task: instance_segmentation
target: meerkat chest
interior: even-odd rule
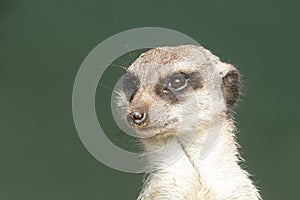
[[[180,200],[184,199],[191,200],[197,200],[201,199],[206,200],[210,199],[210,195],[208,190],[204,186],[201,182],[199,175],[197,171],[189,160],[188,157],[184,156],[169,166],[163,169],[150,174],[146,180],[144,185],[144,189],[140,195],[139,200]]]

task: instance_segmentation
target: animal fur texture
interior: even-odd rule
[[[131,127],[135,130],[144,149],[143,157],[147,163],[147,172],[143,188],[137,200],[258,200],[260,196],[257,189],[249,178],[249,174],[240,167],[239,163],[241,159],[237,150],[238,146],[235,139],[235,128],[232,113],[240,92],[240,75],[236,68],[229,64],[222,62],[209,51],[200,46],[183,45],[174,47],[163,47],[152,49],[140,55],[138,59],[127,69],[124,81],[124,89],[119,91],[118,104],[121,113],[128,121]]]

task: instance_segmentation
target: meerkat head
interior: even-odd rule
[[[160,136],[202,129],[211,124],[211,120],[218,118],[222,119],[230,115],[240,93],[240,77],[238,72],[232,65],[222,62],[215,56],[201,46],[185,45],[174,47],[164,47],[152,49],[140,55],[138,59],[132,64],[128,68],[123,81],[123,88],[119,93],[118,105],[121,107],[122,115],[126,117],[129,125],[135,129],[137,133],[144,137]]]

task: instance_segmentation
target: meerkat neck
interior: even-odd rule
[[[214,127],[210,127],[210,130],[202,132],[202,136],[198,133],[192,145],[186,145],[186,151],[199,174],[202,185],[208,192],[209,190],[210,199],[251,199],[251,200],[260,198],[257,190],[250,179],[248,173],[241,168],[238,164],[240,160],[241,160],[237,149],[238,145],[235,140],[235,127],[233,121],[229,118],[225,118],[225,120],[214,124]]]
[[[138,199],[141,200],[168,200],[197,199],[198,190],[201,186],[199,175],[193,164],[188,156],[185,151],[181,143],[175,138],[169,138],[168,148],[156,151],[152,148],[156,148],[151,145],[163,145],[160,141],[156,142],[147,140],[143,142],[146,148],[145,157],[147,161],[148,165],[147,169],[148,173],[146,178],[144,182],[144,186],[142,190]]]
[[[188,133],[180,137],[168,138],[167,142],[157,138],[143,141],[146,151],[145,156],[149,165],[149,173],[145,182],[144,188],[139,198],[144,200],[157,199],[222,199],[226,200],[233,199],[260,199],[259,194],[249,178],[247,173],[238,165],[239,157],[234,135],[234,125],[231,120],[227,119],[220,124],[214,122],[214,127],[210,127],[209,130],[200,130],[193,134]],[[165,145],[170,145],[162,151],[153,151],[156,147]]]

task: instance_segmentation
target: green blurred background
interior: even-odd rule
[[[295,0],[280,1],[276,0],[263,1],[257,0],[248,1],[232,0],[180,1],[176,2],[171,0],[157,1],[145,1],[141,0],[127,1],[116,0],[106,1],[29,0],[25,1],[9,0],[0,0],[0,166],[0,200],[51,200],[83,200],[116,199],[129,200],[137,198],[142,178],[142,174],[128,174],[108,168],[92,157],[81,143],[74,126],[71,108],[71,97],[74,78],[80,65],[89,52],[99,43],[109,37],[127,29],[148,26],[154,26],[174,29],[190,36],[219,56],[222,60],[235,64],[244,76],[245,93],[237,110],[238,140],[242,147],[241,152],[246,161],[244,165],[260,188],[264,199],[298,199],[300,173],[299,148],[300,133],[299,122],[299,68],[300,2]],[[111,116],[108,109],[111,91],[104,87],[98,87],[96,100],[98,116],[104,115]],[[112,120],[108,118],[101,122],[117,132],[109,136],[117,145],[134,150],[134,142],[129,138],[120,135]],[[106,70],[106,75],[101,82],[112,86],[122,73],[117,67]],[[116,62],[123,66],[128,65],[137,54],[133,56],[125,56]]]

